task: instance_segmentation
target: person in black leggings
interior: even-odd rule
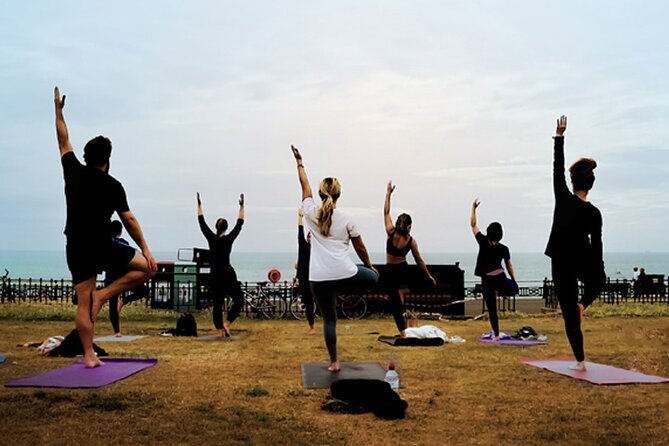
[[[378,273],[371,263],[365,246],[354,222],[337,208],[337,201],[341,193],[341,186],[336,178],[328,177],[321,181],[318,192],[322,202],[320,207],[316,206],[300,152],[293,145],[291,147],[297,166],[302,195],[302,208],[305,223],[312,236],[309,269],[309,277],[313,293],[319,304],[323,317],[325,343],[330,357],[329,372],[340,372],[340,365],[337,354],[336,320],[337,322],[336,301],[339,294],[346,291],[358,291],[376,283],[378,279]],[[349,255],[351,244],[365,266],[356,266]]]
[[[404,317],[404,297],[408,289],[410,275],[408,271],[409,267],[406,258],[410,250],[414,259],[430,281],[434,287],[436,283],[420,254],[416,240],[410,234],[412,223],[411,216],[405,213],[399,215],[394,226],[390,215],[391,201],[391,195],[396,188],[389,180],[384,205],[384,221],[387,234],[386,251],[386,259],[387,265],[383,280],[387,288],[394,320],[402,338],[406,338],[406,321]]]
[[[475,271],[475,275],[481,277],[482,294],[487,307],[494,341],[499,341],[499,327],[497,311],[497,293],[507,296],[517,295],[518,287],[513,266],[511,261],[509,249],[504,245],[500,243],[503,235],[503,230],[501,224],[493,221],[487,228],[487,234],[482,234],[477,225],[476,209],[480,204],[478,198],[473,200],[470,222],[471,228],[479,247]],[[511,278],[508,279],[502,267],[502,259]]]
[[[119,316],[123,306],[129,303],[149,296],[149,288],[144,284],[126,293],[112,297],[109,301],[109,317],[116,337],[121,337]],[[122,238],[122,231],[123,227],[121,221],[115,220],[110,223],[110,230],[112,243],[126,247],[130,247],[129,242]],[[115,280],[124,272],[121,264],[117,270],[111,267],[105,276],[105,286],[109,286]]]
[[[214,299],[213,320],[218,336],[230,337],[230,326],[239,315],[243,306],[243,294],[235,271],[230,262],[230,255],[234,241],[240,233],[244,220],[244,194],[240,194],[239,205],[239,214],[234,228],[226,235],[228,223],[224,218],[219,218],[216,223],[216,234],[207,225],[204,218],[199,192],[197,193],[198,215],[199,226],[209,245],[210,253],[210,292]],[[225,322],[223,322],[222,311],[225,293],[231,296],[233,304],[229,311]]]
[[[297,271],[296,275],[297,279],[297,290],[300,296],[305,312],[310,329],[309,334],[315,335],[315,308],[314,299],[309,280],[309,270],[311,233],[308,233],[306,237],[304,233],[303,218],[303,213],[301,209],[298,212],[298,252]]]
[[[588,193],[592,187],[595,179],[594,170],[597,165],[593,159],[581,158],[569,167],[573,193],[569,191],[565,180],[564,135],[567,125],[567,118],[563,115],[558,119],[554,144],[553,181],[555,204],[551,231],[545,253],[551,260],[554,289],[563,314],[566,333],[577,363],[569,368],[581,371],[585,370],[585,357],[581,324],[583,312],[598,296],[606,280],[603,258],[602,229],[602,217],[600,211],[587,200]],[[584,293],[579,304],[578,298],[579,290],[578,283],[579,279],[584,283]]]

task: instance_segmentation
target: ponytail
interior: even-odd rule
[[[335,204],[341,193],[341,188],[340,184],[336,178],[326,178],[319,184],[319,195],[322,201],[322,205],[319,211],[318,223],[318,227],[320,234],[326,237],[329,237],[332,224],[332,220]]]

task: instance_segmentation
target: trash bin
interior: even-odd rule
[[[174,308],[181,310],[190,310],[195,309],[197,297],[197,266],[194,264],[179,264],[174,267],[173,293],[174,303]]]

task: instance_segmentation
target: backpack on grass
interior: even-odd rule
[[[196,321],[193,315],[189,313],[184,313],[179,317],[177,321],[176,328],[170,329],[160,334],[166,336],[192,336],[197,337],[197,326]]]

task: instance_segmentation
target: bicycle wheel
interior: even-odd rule
[[[302,302],[300,295],[294,295],[291,299],[289,306],[289,310],[292,317],[297,320],[306,320],[305,308]]]
[[[272,294],[263,294],[263,296],[259,297],[258,303],[258,307],[263,316],[268,319],[280,319],[284,317],[288,310],[288,302],[281,294],[270,293]]]
[[[301,295],[297,295],[292,297],[289,304],[289,308],[291,316],[295,319],[300,320],[306,320],[306,310],[304,305],[302,301]],[[314,300],[314,319],[320,317],[320,310],[316,302]]]
[[[350,295],[342,296],[338,299],[338,305],[340,306],[341,312],[343,316],[349,319],[362,319],[366,315],[367,311],[367,303],[365,299],[361,296],[353,294],[354,295]]]

